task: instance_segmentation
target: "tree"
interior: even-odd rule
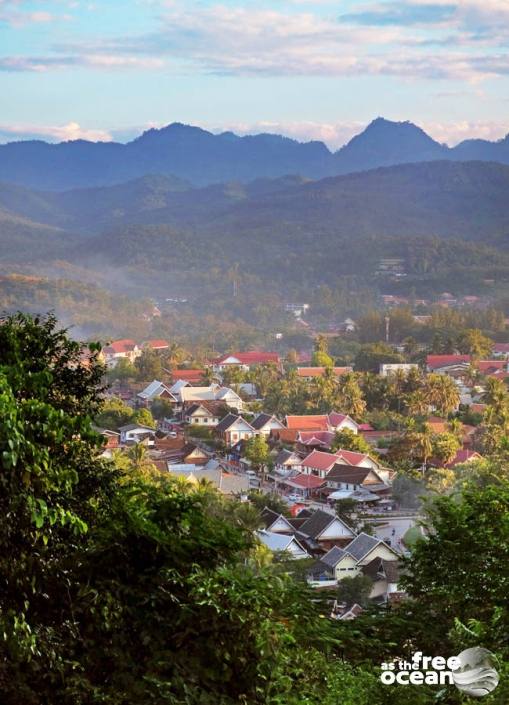
[[[156,428],[156,423],[150,410],[146,408],[139,408],[134,414],[133,419],[133,423],[135,423],[152,428]]]
[[[259,397],[263,399],[274,384],[279,380],[280,374],[277,366],[273,363],[257,365],[248,375],[249,381],[255,385]]]
[[[358,604],[363,607],[367,606],[369,602],[369,598],[373,585],[372,580],[366,575],[361,574],[351,577],[346,577],[339,581],[336,593],[338,602],[346,603],[347,607],[354,604]]]
[[[356,501],[349,497],[344,498],[336,501],[334,507],[337,516],[356,532],[358,525],[358,505]]]
[[[256,435],[249,439],[246,443],[244,454],[247,460],[249,460],[255,470],[263,475],[266,467],[270,459],[270,450],[265,436],[261,435]]]
[[[172,418],[174,415],[174,407],[170,400],[163,397],[159,397],[154,400],[151,405],[150,410],[154,418],[159,420],[165,418]]]
[[[348,450],[368,454],[372,453],[372,448],[362,435],[357,434],[349,429],[343,429],[335,433],[334,439],[331,445],[331,451],[334,452],[340,449]]]
[[[471,355],[474,360],[485,359],[490,357],[493,346],[493,341],[477,329],[467,329],[460,334],[457,342],[457,346],[460,353]]]
[[[95,419],[96,423],[99,427],[116,431],[122,426],[132,422],[134,415],[134,410],[130,407],[118,397],[113,397],[105,401]]]
[[[124,382],[129,380],[135,378],[137,374],[137,370],[128,358],[119,358],[115,366],[108,370],[107,375],[109,380],[118,380]]]
[[[341,376],[338,382],[337,402],[341,412],[359,418],[365,412],[366,404],[363,398],[362,391],[357,381],[355,374],[349,373]]]
[[[402,355],[394,351],[392,347],[382,342],[363,345],[355,357],[355,371],[369,371],[378,373],[381,364],[386,363],[401,363],[405,361]]]
[[[425,378],[423,394],[424,398],[429,406],[433,406],[441,413],[445,415],[458,408],[460,399],[458,387],[452,378],[447,375],[432,373]]]
[[[135,360],[135,367],[137,372],[137,376],[140,381],[145,382],[156,380],[161,380],[164,374],[161,356],[151,348],[144,348],[141,355]]]
[[[440,497],[428,506],[427,524],[429,528],[427,539],[416,544],[405,569],[404,585],[412,597],[427,605],[449,624],[456,617],[465,622],[475,615],[477,619],[490,620],[495,610],[506,604],[506,572],[500,568],[509,562],[509,485],[505,483],[480,489],[468,485],[459,497]],[[509,621],[506,611],[505,616],[507,628]],[[451,561],[451,550],[455,555]]]
[[[433,451],[432,449],[433,458],[444,464],[451,462],[455,457],[462,444],[458,439],[458,437],[452,433],[444,433],[440,434],[436,434],[432,441],[433,445]]]
[[[110,462],[101,458],[102,440],[90,427],[101,406],[100,381],[105,371],[97,360],[97,345],[89,347],[87,365],[82,365],[83,348],[57,329],[55,318],[39,319],[16,315],[0,324],[0,513],[9,520],[0,522],[0,677],[3,705],[75,704],[128,705],[223,705],[283,703],[290,705],[334,705],[340,692],[343,705],[375,704],[380,690],[376,675],[348,665],[340,658],[342,646],[337,638],[337,625],[325,618],[324,607],[303,581],[295,581],[286,571],[257,563],[254,533],[255,507],[224,498],[206,486],[193,487],[162,474],[147,476],[137,471],[122,477]],[[136,446],[134,462],[139,465],[143,451]]]
[[[258,490],[251,490],[249,493],[249,500],[260,513],[265,507],[266,507],[279,514],[289,515],[289,509],[288,505],[278,494],[272,493],[265,493]]]
[[[318,335],[315,341],[315,345],[314,350],[312,357],[312,365],[320,367],[333,367],[334,362],[328,353],[328,345],[327,341],[325,337],[321,335]]]

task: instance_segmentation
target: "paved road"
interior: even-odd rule
[[[395,547],[397,549],[401,549],[401,539],[409,528],[415,525],[418,519],[415,517],[400,517],[390,518],[381,520],[379,525],[375,527],[375,535],[383,540],[390,539],[390,545]]]

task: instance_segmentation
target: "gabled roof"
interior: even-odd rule
[[[324,415],[286,415],[286,428],[294,430],[320,430],[327,431],[329,428],[329,424],[328,415],[322,414]]]
[[[507,361],[502,359],[503,360],[480,360],[476,362],[476,367],[481,373],[486,374],[497,371],[506,371],[507,367]]]
[[[362,560],[370,551],[378,545],[384,542],[379,539],[362,532],[348,544],[345,550],[358,562]],[[387,548],[391,548],[387,546]]]
[[[370,468],[353,466],[337,462],[327,474],[327,480],[361,485],[370,473],[377,473]],[[383,483],[383,480],[377,476],[379,481]]]
[[[140,392],[139,392],[137,396],[144,399],[150,399],[161,394],[164,390],[174,398],[168,386],[159,380],[155,380],[152,382]]]
[[[310,454],[303,459],[302,464],[304,466],[326,471],[330,470],[338,460],[338,455],[336,454],[313,450]]]
[[[348,555],[346,551],[338,547],[332,547],[325,555],[321,557],[321,562],[332,568],[334,568],[344,557]]]
[[[204,370],[200,369],[177,369],[172,371],[172,381],[175,382],[178,380],[184,380],[190,382],[198,382],[202,379],[204,374]]]
[[[439,369],[443,367],[447,367],[453,365],[457,365],[463,363],[469,363],[471,359],[471,355],[462,355],[451,354],[447,355],[428,355],[426,359],[426,363],[429,368],[434,369]]]
[[[278,454],[275,459],[275,465],[283,465],[288,461],[294,459],[296,464],[301,464],[301,459],[298,454],[293,451],[285,449],[282,449]]]
[[[476,451],[465,449],[459,449],[456,454],[453,460],[446,464],[446,468],[451,468],[458,464],[482,459],[482,456]]]
[[[224,413],[225,407],[224,402],[206,401],[202,401],[193,404],[185,410],[185,416],[191,416],[196,413],[200,410],[204,411],[209,416],[217,417]]]
[[[157,350],[166,349],[170,347],[168,341],[161,339],[154,339],[152,340],[147,341],[142,345],[145,347],[152,348],[150,349]]]
[[[232,426],[239,421],[247,425],[250,429],[254,431],[253,427],[241,416],[231,413],[228,414],[216,425],[215,430],[221,433],[226,431]]]
[[[330,446],[335,437],[335,432],[329,431],[298,431],[297,441],[301,444],[310,446],[317,445]]]
[[[377,557],[376,557],[366,565],[362,567],[362,572],[370,577],[374,581],[380,576],[385,576],[386,580],[391,583],[397,583],[400,576],[399,561],[395,559],[390,561]]]
[[[190,384],[187,380],[183,379],[179,379],[171,386],[170,391],[173,394],[178,394],[183,388],[191,386],[190,385]]]
[[[355,466],[359,465],[367,460],[372,459],[366,454],[353,451],[341,449],[339,449],[335,452],[338,459],[343,459],[347,464]]]
[[[276,512],[265,506],[261,513],[261,516],[266,529],[270,531],[270,527],[274,525],[278,521],[282,521],[287,525],[289,530],[292,532],[293,528],[288,519],[283,515]]]
[[[257,430],[261,430],[265,426],[271,422],[274,422],[278,424],[280,428],[284,428],[283,424],[273,415],[268,414],[264,413],[260,413],[250,424]]]
[[[320,510],[317,510],[301,525],[300,532],[316,540],[334,521],[338,521],[344,526],[353,534],[353,532],[349,526],[336,516]]]
[[[291,480],[286,480],[286,483],[291,485],[292,487],[296,487],[304,489],[315,489],[322,486],[324,484],[325,480],[314,475],[300,474],[296,476],[291,478]]]
[[[305,549],[293,535],[289,535],[271,532],[266,530],[260,530],[256,532],[259,539],[272,551],[276,552],[287,551],[292,544],[294,544],[304,553],[306,553]]]
[[[251,351],[247,352],[238,352],[225,354],[215,360],[213,364],[218,365],[222,364],[230,358],[234,358],[239,364],[248,365],[263,364],[272,362],[278,364],[280,360],[278,353],[273,352],[255,351]]]
[[[114,341],[104,348],[104,352],[108,354],[116,354],[129,352],[133,351],[136,346],[136,342],[131,339],[119,339],[121,340]]]
[[[509,343],[495,343],[493,347],[493,349],[495,352],[503,354],[504,353],[509,353]]]
[[[122,432],[138,429],[142,429],[144,431],[155,433],[155,429],[144,425],[143,424],[131,423],[132,424],[127,424],[120,427],[119,426],[119,431]]]
[[[328,415],[328,419],[331,426],[335,428],[348,419],[353,423],[356,423],[347,415],[333,411]]]

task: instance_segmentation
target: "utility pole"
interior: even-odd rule
[[[386,343],[390,342],[389,341],[389,334],[390,318],[389,316],[385,316],[385,335]]]

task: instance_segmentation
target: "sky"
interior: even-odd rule
[[[178,121],[218,131],[283,133],[301,140],[320,139],[335,149],[377,116],[417,123],[436,139],[451,145],[471,136],[497,140],[509,132],[509,0],[221,0],[50,0],[44,1],[0,0],[0,142],[38,137],[50,141],[79,139],[127,141],[146,129]]]

